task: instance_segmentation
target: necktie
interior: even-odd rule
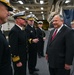
[[[52,37],[52,41],[54,39],[57,33],[57,29],[56,29],[53,34]]]

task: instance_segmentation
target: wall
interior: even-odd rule
[[[1,30],[4,31],[10,31],[11,29],[14,25],[15,24],[14,21],[8,21],[7,23],[3,24]]]

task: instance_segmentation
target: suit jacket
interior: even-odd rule
[[[57,34],[53,41],[51,41],[51,38],[54,31],[54,28],[50,33],[49,38],[47,46],[47,51],[46,52],[48,55],[48,60],[50,67],[55,68],[59,68],[64,67],[65,64],[67,64],[71,65],[72,64],[74,49],[74,31],[70,28],[64,25],[63,26]]]
[[[8,45],[8,43],[6,39],[2,33],[0,29],[0,75],[12,75],[11,68],[11,56],[10,51]]]
[[[16,63],[20,61],[21,62],[25,62],[26,61],[26,57],[27,47],[27,38],[25,30],[21,30],[18,26],[15,25],[11,30],[9,33],[9,40],[10,48],[12,56],[12,59],[14,63]]]

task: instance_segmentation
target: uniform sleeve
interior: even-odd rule
[[[30,31],[27,27],[25,30],[27,34],[28,42],[29,43],[31,44],[33,39],[31,38]]]
[[[11,31],[9,35],[9,40],[10,48],[12,56],[12,60],[13,62],[17,62],[21,60],[20,59],[18,47],[19,47],[18,44],[18,32],[16,31]]]
[[[36,33],[37,31],[37,36],[39,39],[43,39],[42,32],[42,31],[37,28]]]
[[[65,60],[65,64],[67,64],[71,65],[73,60],[74,52],[74,31],[72,30],[69,32],[68,32],[65,39],[66,39],[66,53]]]
[[[4,48],[2,40],[0,40],[0,64],[1,64],[3,52],[3,48]]]

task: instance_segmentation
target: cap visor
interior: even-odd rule
[[[7,5],[6,3],[2,2],[0,2],[8,8],[8,11],[13,11],[13,8]]]
[[[13,8],[8,6],[8,11],[13,11]]]

